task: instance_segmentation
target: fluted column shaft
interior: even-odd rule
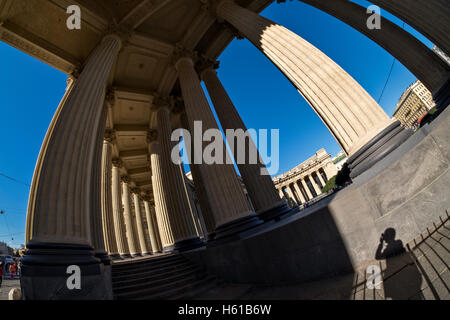
[[[254,206],[256,211],[260,211],[269,209],[280,204],[281,200],[277,193],[272,180],[264,164],[251,136],[249,135],[245,142],[245,151],[246,155],[244,164],[238,157],[237,145],[232,152],[251,200]],[[215,70],[210,67],[202,72],[202,76],[222,126],[225,132],[227,129],[247,131],[246,127],[225,89],[219,79]],[[249,158],[248,153],[256,154],[257,164],[249,163]]]
[[[106,249],[109,255],[113,256],[117,256],[119,253],[116,239],[112,201],[112,156],[111,158],[112,149],[111,142],[104,140],[103,145],[102,161],[101,170],[102,174],[101,181],[101,192],[102,220],[104,240]]]
[[[149,201],[145,200],[144,201],[144,205],[146,217],[148,228],[149,235],[152,253],[156,253],[160,251],[159,245],[157,239],[158,234],[156,228],[154,227],[155,223],[154,219],[152,215],[151,209]]]
[[[190,168],[192,173],[192,177],[197,197],[200,204],[202,216],[204,221],[207,233],[210,234],[214,233],[215,227],[216,225],[214,217],[211,206],[209,202],[208,196],[205,189],[205,184],[203,181],[202,176],[200,172],[200,164],[191,163]],[[186,130],[189,126],[188,121],[185,113],[180,117],[183,125]],[[192,150],[187,149],[188,157],[192,160]]]
[[[199,166],[200,172],[216,223],[216,228],[220,226],[238,219],[246,217],[252,214],[251,209],[233,166],[229,164],[203,164]],[[183,57],[176,64],[186,109],[186,113],[190,132],[194,133],[194,121],[201,121],[203,130],[214,129],[219,129],[207,100],[191,58]],[[229,155],[225,147],[224,149],[225,159],[229,159]]]
[[[171,136],[172,132],[170,124],[170,116],[167,102],[159,101],[156,111],[158,139],[160,148],[161,182],[162,191],[165,201],[167,216],[166,218],[169,223],[174,243],[180,242],[184,240],[199,238],[195,227],[186,192],[184,188],[184,182],[179,169],[178,164],[174,164],[171,158],[171,154],[174,144],[171,140]]]
[[[286,197],[285,196],[283,192],[282,189],[277,189],[279,193],[280,198]]]
[[[101,212],[92,212],[93,208],[92,202],[100,198],[100,188],[96,188],[93,178],[94,167],[101,158],[95,155],[103,150],[97,134],[103,109],[106,82],[121,46],[121,38],[114,36],[106,36],[92,53],[70,92],[64,104],[59,107],[53,119],[43,144],[34,175],[30,195],[26,229],[26,242],[53,243],[64,243],[92,245],[92,238],[90,232],[91,215]]]
[[[122,210],[121,180],[119,170],[120,162],[117,158],[113,161],[112,174],[112,185],[111,189],[112,195],[112,209],[114,225],[114,230],[118,251],[121,256],[126,256],[130,254],[130,252],[126,236],[126,230],[123,217]]]
[[[303,177],[301,180],[302,185],[304,189],[305,190],[307,195],[309,198],[309,200],[312,200],[314,198],[311,192],[311,191],[308,186],[305,179],[307,177]]]
[[[372,3],[390,12],[424,35],[441,49],[448,55],[450,55],[450,35],[448,31],[448,27],[450,24],[450,8],[447,0],[404,0],[400,1],[384,0],[371,0]]]
[[[435,92],[442,87],[449,77],[450,67],[432,51],[420,41],[402,28],[389,20],[381,16],[381,29],[369,29],[367,26],[367,9],[357,4],[347,0],[301,0],[341,20],[362,33],[385,49],[397,59],[419,79],[431,92]],[[400,7],[404,5],[401,0],[395,6]],[[433,26],[435,32],[435,21],[429,21]],[[393,1],[388,1],[391,7]],[[427,0],[427,5],[432,1]],[[447,16],[448,25],[450,21]],[[416,6],[418,1],[414,1]],[[412,4],[408,4],[410,9]],[[422,16],[419,20],[423,20]]]
[[[302,203],[305,203],[306,201],[301,190],[298,185],[297,182],[294,182],[293,184],[296,192]]]
[[[136,226],[137,232],[140,248],[140,254],[145,255],[149,254],[149,249],[148,251],[143,224],[142,215],[139,196],[138,192],[136,190],[132,190],[135,191],[132,193],[136,219]]]
[[[310,180],[313,187],[317,195],[320,195],[321,193],[320,187],[318,185],[312,174],[309,175],[309,180]]]
[[[160,152],[160,146],[158,141],[154,140],[149,142],[149,150],[151,163],[152,175],[152,183],[156,214],[157,223],[160,236],[161,242],[163,248],[171,246],[175,243],[174,240],[169,219],[168,218],[168,205],[165,197],[164,196],[164,191],[162,183],[163,179],[161,159]]]
[[[297,201],[294,195],[293,191],[290,186],[291,185],[287,185],[286,188],[288,194],[291,199],[296,203],[297,203]]]
[[[128,179],[123,179],[122,184],[122,200],[124,211],[123,213],[125,222],[127,241],[131,256],[135,256],[139,254],[137,246],[135,242],[136,237],[134,227],[130,204],[129,182]]]
[[[329,129],[345,152],[351,155],[363,146],[381,131],[392,123],[391,119],[365,90],[348,74],[332,60],[318,49],[291,31],[247,9],[241,7],[230,0],[224,0],[217,7],[217,15],[230,23],[260,50],[281,70],[307,101]]]
[[[318,177],[318,178],[324,188],[325,184],[326,186],[326,180],[325,182],[320,172],[318,171],[316,171],[316,173]]]

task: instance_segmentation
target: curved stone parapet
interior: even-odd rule
[[[447,108],[435,121],[419,130],[406,142],[370,169],[359,176],[352,185],[305,210],[255,233],[242,234],[240,240],[186,254],[188,258],[201,263],[213,273],[231,282],[270,284],[291,283],[295,281],[307,281],[352,272],[372,261],[376,258],[380,239],[389,229],[395,230],[395,240],[401,240],[403,244],[410,243],[435,222],[441,221],[450,207],[448,192],[450,188],[450,132],[448,128],[450,121],[450,109]],[[257,250],[262,247],[266,250]]]

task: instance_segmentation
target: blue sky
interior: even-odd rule
[[[248,128],[261,129],[280,129],[280,173],[290,169],[309,157],[322,147],[334,156],[341,150],[324,125],[291,84],[270,61],[246,40],[234,40],[220,58],[221,67],[218,71],[219,76],[241,115]],[[1,99],[0,112],[0,172],[30,185],[39,150],[49,124],[66,87],[66,76],[60,72],[23,53],[0,42],[0,95]],[[394,59],[386,51],[344,23],[301,2],[294,1],[281,4],[272,4],[262,14],[292,30],[320,49],[338,63],[351,75],[378,101]],[[24,242],[24,228],[29,189],[26,185],[12,181],[0,175],[0,209],[6,212],[0,216],[0,240],[17,247]],[[380,105],[391,116],[397,102],[403,91],[417,79],[397,61]],[[432,44],[407,25],[407,29],[431,48]],[[400,21],[383,11],[383,16],[401,25]],[[367,7],[368,1],[355,1]]]

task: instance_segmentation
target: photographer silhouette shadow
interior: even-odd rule
[[[375,258],[378,260],[385,260],[386,264],[386,268],[383,271],[383,275],[384,295],[385,299],[399,300],[416,299],[422,300],[423,296],[421,292],[422,276],[409,253],[405,249],[401,240],[395,239],[396,233],[395,229],[389,227],[381,236],[379,245],[376,252]]]

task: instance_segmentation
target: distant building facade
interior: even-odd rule
[[[410,86],[407,89],[402,95],[393,114],[393,118],[394,118],[400,121],[402,125],[409,128],[413,127],[414,123],[427,113],[429,110],[435,106],[431,93],[420,81],[416,81]]]
[[[0,255],[13,255],[14,251],[14,249],[10,247],[4,242],[0,242]]]
[[[330,155],[323,149],[321,149],[313,156],[287,172],[277,176],[273,179],[275,186],[279,192],[281,197],[285,197],[298,205],[308,202],[322,194],[322,189],[330,178],[336,175],[338,171]]]

